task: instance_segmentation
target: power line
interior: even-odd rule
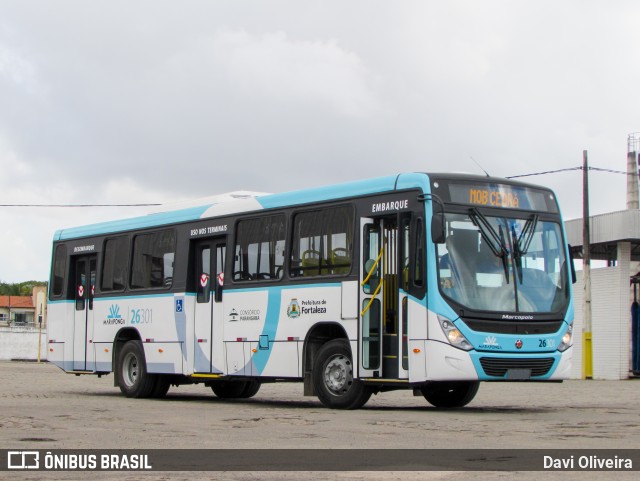
[[[603,172],[620,174],[627,175],[632,175],[634,176],[638,174],[636,173],[632,173],[630,174],[626,172],[609,169],[593,167],[589,167],[589,170],[599,171]]]
[[[0,204],[0,207],[33,207],[56,208],[77,208],[100,207],[137,207],[158,206],[163,205],[158,203],[143,203],[141,204]]]
[[[82,208],[105,207],[146,207],[159,206],[164,205],[159,203],[141,203],[137,204],[0,204],[0,207],[46,208]],[[583,170],[583,166],[581,166],[566,168],[511,176],[507,176],[504,178],[511,179],[559,173],[579,170]],[[626,175],[639,175],[636,173],[629,174],[626,172],[606,168],[588,167],[588,170],[593,171]]]
[[[525,177],[533,176],[550,174],[577,170],[582,170],[582,167],[574,167],[570,168],[567,168],[555,170],[525,174],[510,176],[505,177],[509,179]]]
[[[555,170],[525,174],[510,176],[505,177],[511,179],[525,177],[542,175],[558,173],[562,172],[579,170],[583,170],[583,166],[577,166],[579,167],[574,167]],[[637,173],[628,174],[627,172],[604,168],[592,167],[588,167],[588,171],[594,171],[636,176],[639,174]]]

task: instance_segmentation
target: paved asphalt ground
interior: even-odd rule
[[[46,363],[0,362],[0,448],[16,450],[42,449],[271,448],[336,448],[336,456],[348,456],[344,449],[362,448],[535,449],[640,449],[640,380],[616,381],[566,381],[562,383],[483,383],[477,396],[465,409],[447,410],[433,408],[421,397],[414,397],[409,390],[374,395],[362,410],[338,411],[324,408],[316,398],[302,396],[302,385],[297,383],[265,384],[253,399],[238,401],[217,399],[204,385],[172,387],[165,400],[126,399],[114,385],[112,376],[102,377],[69,375]],[[63,472],[12,473],[0,471],[0,479],[124,479],[128,480],[211,479],[269,480],[326,479],[390,480],[419,479],[457,480],[464,479],[514,479],[513,472],[298,472],[83,473]],[[520,472],[517,479],[640,479],[639,471],[625,473],[565,472]]]

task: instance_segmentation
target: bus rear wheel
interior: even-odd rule
[[[364,383],[353,376],[354,368],[349,343],[345,340],[340,339],[330,341],[323,345],[318,352],[314,365],[312,376],[315,390],[320,401],[326,406],[333,409],[357,409],[363,406],[371,396],[372,392]]]
[[[262,384],[258,381],[218,381],[211,384],[211,388],[215,395],[218,397],[226,399],[245,399],[253,397],[259,390]]]
[[[119,353],[117,366],[118,372],[118,382],[120,390],[126,397],[133,398],[145,398],[150,396],[156,386],[156,376],[147,372],[146,361],[143,348],[141,342],[132,340],[125,343]]]
[[[479,388],[479,381],[433,381],[426,384],[420,388],[423,395],[429,403],[436,407],[443,408],[452,408],[463,407],[473,400]]]

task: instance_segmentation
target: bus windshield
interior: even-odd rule
[[[506,211],[499,216],[486,216],[477,209],[471,209],[467,214],[449,213],[445,214],[447,233],[446,243],[437,245],[439,282],[442,294],[471,310],[500,312],[555,313],[565,309],[569,300],[568,271],[559,223],[539,220],[537,215],[533,213],[524,218],[509,217]]]

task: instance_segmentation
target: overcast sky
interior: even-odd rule
[[[586,148],[592,166],[626,171],[627,135],[640,130],[640,4],[637,0],[373,1],[65,1],[0,0],[0,204],[39,203],[165,203],[237,190],[276,192],[409,171],[456,171],[482,173],[471,158],[497,177],[579,166]],[[143,214],[144,208],[53,209],[0,207],[0,281],[11,282],[48,279],[52,236],[60,228]],[[625,175],[591,173],[591,213],[625,209]],[[525,179],[554,188],[566,218],[581,217],[581,171]]]

